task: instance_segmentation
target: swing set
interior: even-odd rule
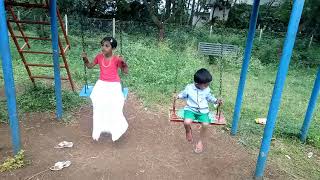
[[[220,57],[219,60],[219,72],[220,76],[219,83],[219,97],[222,97],[222,91],[223,69],[223,62],[222,57],[227,54],[236,53],[238,52],[238,47],[233,45],[223,44],[217,44],[204,42],[200,42],[198,46],[198,52],[205,55],[209,55],[209,57],[214,56]],[[217,107],[216,112],[211,111],[210,113],[209,111],[209,119],[211,120],[210,125],[226,125],[226,120],[223,111],[222,112],[221,107],[220,103]],[[173,104],[171,109],[169,109],[169,121],[172,122],[184,122],[184,110],[182,109],[177,109],[176,104],[176,98],[173,99]],[[178,72],[177,65],[176,68],[176,73],[175,92],[176,94],[176,89]],[[193,123],[200,123],[199,121],[195,120],[194,119]]]

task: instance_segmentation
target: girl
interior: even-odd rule
[[[121,81],[118,72],[119,67],[125,74],[128,74],[128,67],[126,63],[122,57],[113,55],[113,50],[115,50],[117,46],[117,42],[114,38],[110,37],[104,37],[101,42],[101,48],[102,52],[97,55],[94,60],[90,64],[86,53],[82,53],[83,60],[87,68],[91,69],[98,64],[100,68],[100,76],[94,87],[90,96],[93,104],[93,125],[92,138],[98,142],[101,132],[105,132],[112,134],[112,140],[115,141],[119,139],[126,131],[128,127],[128,124],[123,114],[124,98],[120,81]]]

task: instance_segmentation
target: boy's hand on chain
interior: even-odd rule
[[[221,105],[224,103],[222,99],[217,99],[216,104],[220,106]]]
[[[173,94],[173,99],[176,99],[174,100],[179,99],[178,95],[177,94]]]

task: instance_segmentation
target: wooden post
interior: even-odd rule
[[[263,32],[263,28],[260,29],[259,42],[261,41]]]
[[[308,47],[309,48],[310,48],[314,37],[313,33],[310,39],[310,41]]]
[[[66,13],[65,15],[65,23],[66,35],[68,35],[68,18]]]
[[[214,9],[214,7],[212,7],[210,11],[210,15],[209,20],[211,22],[213,18],[214,13],[213,15]]]
[[[113,23],[113,27],[112,25],[113,29],[113,36],[115,39],[115,18],[112,19]]]

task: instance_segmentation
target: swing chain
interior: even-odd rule
[[[222,88],[223,72],[223,67],[224,69],[223,62],[224,62],[223,57],[224,57],[223,55],[224,53],[222,52],[226,50],[225,49],[224,44],[221,44],[221,56],[219,66],[220,75],[219,84],[220,82],[219,87],[219,95],[221,99],[222,93]],[[225,19],[226,7],[224,7],[223,10],[223,20]]]
[[[221,98],[222,94],[222,87],[223,73],[223,60],[221,56],[220,60],[219,67],[220,74],[219,72],[220,76],[219,81],[219,95]]]
[[[86,45],[84,39],[84,30],[83,23],[84,19],[82,14],[80,21],[81,31],[81,37],[82,49],[83,47],[82,51],[85,52]],[[84,62],[84,69],[85,77],[84,75],[85,81],[85,93],[86,93],[88,86],[87,70],[87,68]]]
[[[222,98],[222,82],[223,74],[222,76],[223,70],[222,72],[223,68],[223,61],[222,57],[224,56],[221,56],[219,65],[219,69],[220,73],[218,74],[220,74],[219,83],[219,98]],[[218,115],[218,119],[220,119],[221,113],[221,104],[219,104],[217,108],[217,110],[216,114]]]
[[[177,56],[176,58],[177,62],[176,60],[175,74],[175,82],[174,93],[178,92],[177,91],[177,87],[178,73],[178,66],[179,62],[178,64],[179,60],[179,57]]]
[[[119,23],[120,27],[120,52],[121,56],[123,52],[122,50],[123,50],[122,42],[123,44],[122,33],[122,22]]]
[[[219,66],[218,65],[219,73],[219,98],[221,98],[222,94],[222,73],[223,63],[222,65],[223,59],[223,54],[224,46],[225,45],[221,44],[220,51]],[[221,104],[218,104],[217,108],[216,113],[219,117],[220,120],[220,118],[221,113],[220,108]]]

